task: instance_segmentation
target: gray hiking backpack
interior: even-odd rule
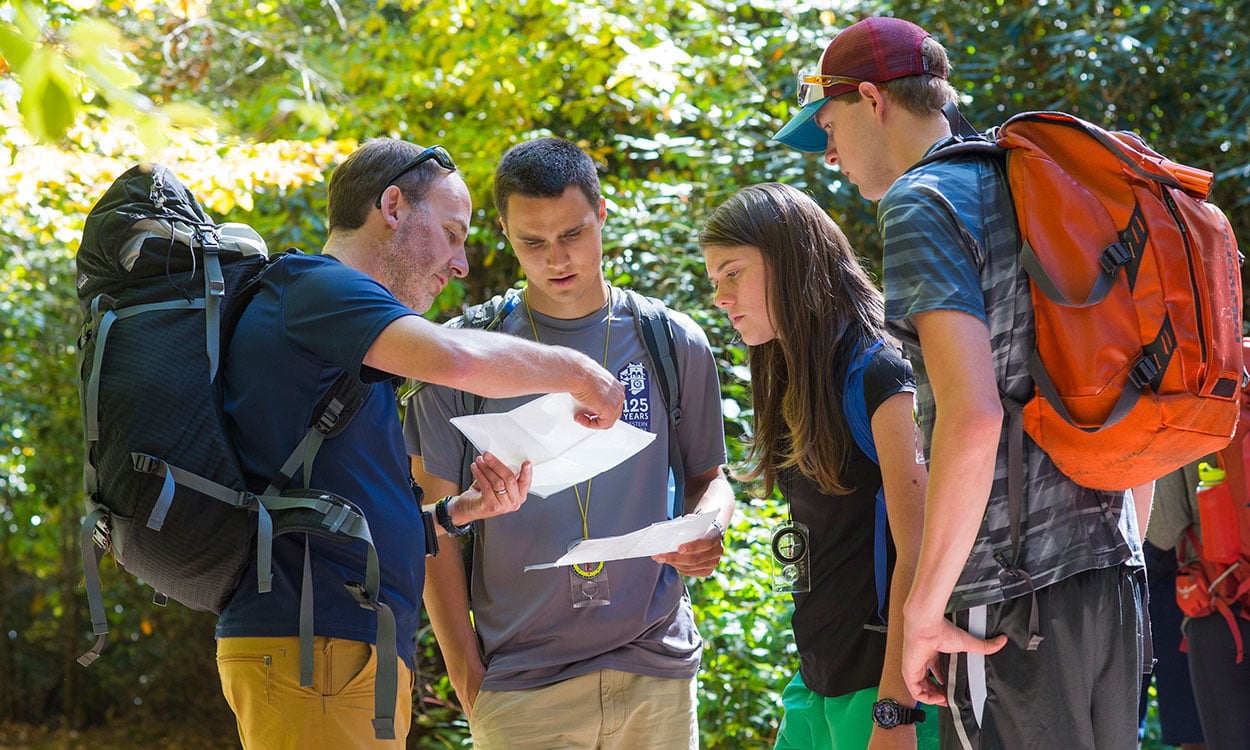
[[[305,437],[260,493],[248,487],[223,414],[218,373],[233,327],[258,287],[262,275],[284,257],[268,258],[263,240],[247,226],[215,224],[169,170],[159,165],[140,165],[120,176],[88,214],[77,256],[78,294],[84,317],[79,347],[79,387],[85,436],[84,475],[86,511],[81,540],[87,594],[96,644],[78,659],[85,667],[96,661],[107,641],[108,626],[97,567],[107,550],[128,571],[154,587],[158,605],[171,598],[191,608],[220,613],[253,557],[258,563],[257,591],[270,591],[272,538],[285,533],[315,534],[338,541],[362,541],[369,547],[364,582],[344,583],[362,606],[377,611],[379,664],[374,725],[378,738],[392,738],[397,676],[394,614],[378,600],[379,567],[366,518],[348,499],[308,486],[318,446],[343,430],[367,396],[369,387],[344,372],[322,398]],[[300,610],[301,684],[312,685],[312,600],[307,586]],[[303,467],[303,483],[290,481]]]

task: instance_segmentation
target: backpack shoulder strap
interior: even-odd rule
[[[842,395],[842,409],[853,438],[860,450],[866,454],[875,463],[879,463],[871,428],[864,392],[865,375],[873,353],[883,346],[883,342],[879,340],[869,344],[865,347],[863,342],[857,342],[847,368]]]
[[[486,302],[466,308],[461,315],[447,322],[446,326],[452,328],[470,328],[486,330],[496,330],[522,300],[522,292],[517,289],[508,289],[501,295],[496,295]]]
[[[853,439],[860,450],[879,466],[879,458],[876,450],[864,391],[865,375],[874,353],[884,345],[880,339],[866,344],[862,340],[856,342],[848,363],[842,389],[842,410]],[[888,619],[885,609],[888,574],[887,512],[883,484],[875,497],[873,539],[874,563],[874,580],[877,597],[877,622],[864,627],[884,631]]]
[[[954,135],[963,138],[975,138],[980,135],[977,131],[959,110],[957,104],[952,101],[943,106],[942,111],[950,126],[950,132]]]
[[[685,478],[684,465],[677,437],[677,429],[682,420],[680,377],[672,326],[666,306],[659,300],[625,289],[626,298],[633,312],[639,335],[657,371],[657,380],[666,411],[669,428],[669,465],[674,489],[669,516],[675,518],[684,514],[684,488]]]
[[[522,299],[522,293],[516,289],[508,289],[501,295],[496,295],[486,302],[466,308],[463,314],[449,321],[445,325],[450,328],[470,328],[491,331],[497,330]],[[464,415],[478,414],[483,407],[483,399],[476,394],[462,390],[459,394]],[[462,490],[472,483],[471,465],[473,458],[473,450],[471,444],[466,442],[461,469],[460,486]],[[422,383],[413,393],[420,389]]]

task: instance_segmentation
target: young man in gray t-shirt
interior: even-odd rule
[[[442,554],[428,562],[425,602],[453,684],[469,716],[475,748],[620,747],[698,747],[696,681],[702,646],[682,575],[707,576],[721,559],[723,531],[732,516],[734,495],[721,470],[725,454],[718,379],[706,336],[686,315],[670,311],[680,383],[682,418],[675,432],[684,465],[685,512],[715,512],[718,521],[705,536],[668,555],[524,572],[524,566],[556,559],[577,539],[624,534],[669,517],[669,423],[655,368],[638,334],[628,294],[607,284],[602,271],[602,229],[607,215],[593,161],[575,143],[548,137],[514,146],[501,160],[493,185],[503,227],[529,282],[498,330],[526,339],[567,346],[597,359],[626,385],[627,403],[621,419],[656,436],[649,446],[619,466],[547,498],[531,497],[514,509],[506,500],[487,508],[496,488],[482,487],[485,499],[470,507],[453,498],[442,507],[446,531],[473,524],[472,607],[459,554]],[[412,398],[406,425],[415,476],[430,498],[459,493],[465,440],[448,421],[465,410],[458,391],[429,386]],[[528,398],[485,399],[483,412],[507,412]],[[523,498],[531,475],[521,467],[517,478]],[[516,488],[504,487],[503,498],[517,495]]]

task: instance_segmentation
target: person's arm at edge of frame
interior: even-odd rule
[[[662,564],[670,564],[683,576],[705,577],[714,571],[723,555],[724,545],[722,530],[729,528],[734,512],[734,493],[721,467],[718,466],[697,476],[687,476],[685,480],[685,508],[688,513],[715,512],[720,531],[714,526],[700,539],[684,543],[674,553],[652,556],[654,560]]]
[[[903,677],[915,698],[934,705],[947,705],[944,690],[927,679],[929,669],[941,680],[946,680],[941,671],[941,653],[994,653],[1007,643],[1004,635],[983,641],[962,630],[945,618],[946,605],[971,551],[988,504],[1003,418],[993,366],[988,329],[983,321],[967,313],[951,310],[936,310],[915,315],[915,323],[936,403],[926,496],[923,533],[916,573],[904,610]]]
[[[470,617],[468,586],[458,540],[445,538],[440,554],[426,558],[426,573],[423,600],[441,653],[447,667],[449,678],[467,717],[471,717],[472,709],[485,674],[485,668]],[[431,498],[457,494],[458,488],[455,483],[425,472],[422,458],[415,456],[411,458],[413,478]]]
[[[905,595],[913,581],[922,538],[927,474],[924,465],[916,460],[918,437],[913,416],[914,396],[910,391],[893,394],[879,405],[872,416],[871,427],[880,465],[889,525],[896,549],[896,561],[891,580],[891,591],[898,593],[890,596],[885,658],[877,699],[892,699],[909,708],[916,702],[903,679],[902,654]],[[868,750],[915,749],[917,741],[915,723],[886,730],[874,724]],[[926,719],[933,722],[937,717],[930,715]]]
[[[620,417],[625,391],[620,382],[586,355],[569,348],[543,345],[502,334],[474,330],[443,328],[415,314],[398,318],[381,331],[365,355],[364,364],[383,372],[467,391],[489,398],[501,398],[539,393],[568,392],[583,406],[575,418],[584,426],[602,429],[610,428]]]

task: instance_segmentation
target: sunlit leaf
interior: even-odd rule
[[[24,89],[21,105],[22,114],[28,130],[39,140],[47,142],[60,139],[73,123],[79,100],[73,93],[73,80],[59,52],[46,48],[40,48],[33,51],[19,73]]]

